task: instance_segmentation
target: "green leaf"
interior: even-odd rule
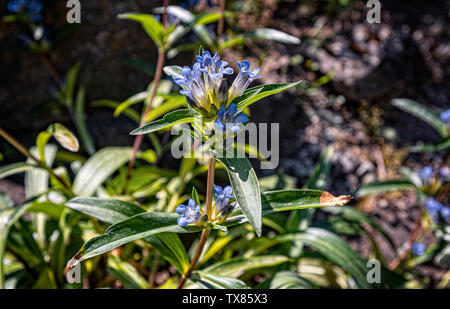
[[[232,103],[235,103],[238,107],[238,112],[243,110],[250,105],[268,96],[281,92],[297,85],[303,81],[299,81],[295,83],[270,84],[268,84],[254,87],[246,90],[243,95],[233,100]]]
[[[223,158],[216,158],[220,162],[226,167],[233,190],[234,195],[243,213],[254,228],[258,236],[261,236],[262,230],[262,213],[261,195],[258,180],[255,172],[249,161],[246,157],[242,158]]]
[[[66,203],[66,206],[72,209],[80,212],[84,214],[95,218],[103,222],[111,223],[113,224],[124,220],[128,218],[141,213],[145,213],[145,210],[135,204],[120,200],[101,198],[88,198],[76,197]],[[189,258],[177,234],[161,233],[160,234],[144,238],[145,240],[153,245],[156,249],[160,251],[164,258],[166,258],[182,275],[186,272],[189,266]]]
[[[105,234],[89,239],[80,250],[70,263],[72,265],[87,259],[109,251],[128,242],[165,232],[178,233],[189,233],[201,231],[199,227],[191,226],[182,227],[177,224],[178,214],[172,213],[146,212],[129,218],[112,225],[106,230]],[[343,196],[335,197],[328,192],[316,190],[290,190],[286,191],[275,191],[264,193],[262,197],[263,208],[261,213],[266,214],[287,210],[304,209],[312,207],[320,207],[345,204],[351,199],[347,196]],[[231,226],[247,222],[247,218],[242,213],[239,207],[237,206],[228,219],[224,222],[223,226]]]
[[[244,289],[248,288],[246,284],[241,280],[230,277],[214,274],[209,273],[201,271],[197,271],[192,274],[191,280],[196,284],[193,286],[189,286],[189,288],[204,289]]]
[[[161,23],[156,20],[153,16],[149,14],[131,13],[125,14],[119,14],[118,17],[120,19],[126,19],[133,20],[140,23],[141,25],[153,41],[158,48],[162,48],[165,44],[164,39],[164,35],[165,31]]]
[[[17,162],[19,163],[14,163],[0,167],[0,179],[1,179],[17,174],[24,172],[29,171],[37,167],[31,164],[24,162]]]
[[[73,185],[73,191],[76,195],[83,196],[91,196],[100,185],[112,174],[120,167],[126,163],[130,159],[132,152],[131,147],[108,147],[103,149],[102,149],[93,155],[82,167],[76,176]]]
[[[152,244],[155,248],[159,250],[166,259],[183,275],[188,271],[190,263],[189,257],[183,244],[180,239],[178,235],[174,233],[158,233],[160,234],[150,236],[145,238],[146,241]],[[159,240],[158,245],[155,239]],[[161,247],[165,246],[165,250]]]
[[[84,110],[85,110],[85,87],[81,86],[77,94],[75,105],[75,124],[79,135],[81,139],[81,142],[85,150],[89,155],[93,155],[95,152],[95,148],[93,140],[86,126]]]
[[[26,172],[25,177],[25,192],[27,198],[31,198],[40,195],[44,193],[48,190],[49,186],[49,174],[45,169],[36,168]],[[47,144],[45,147],[45,162],[47,166],[51,167],[53,163],[57,150],[57,145]],[[30,151],[35,157],[39,156],[38,151],[36,147],[31,147]],[[33,160],[29,159],[26,161],[31,164],[35,164]]]
[[[340,266],[352,275],[359,287],[364,288],[370,288],[371,286],[367,281],[366,275],[368,270],[365,260],[344,241],[338,236],[326,230],[318,228],[309,228],[303,233],[298,233],[295,237],[296,239],[305,243],[313,247],[322,255],[332,262]]]
[[[145,210],[135,204],[120,200],[101,198],[93,198],[77,197],[72,199],[65,204],[67,207],[102,221],[113,224],[124,220],[132,216],[145,212]]]
[[[102,254],[126,243],[160,233],[166,232],[179,233],[195,232],[200,230],[200,228],[188,226],[183,228],[177,224],[178,214],[172,213],[161,213],[155,212],[151,213],[147,212],[142,214],[136,215],[125,220],[112,225],[105,231],[105,234],[89,239],[83,246],[77,254],[69,263],[70,267],[86,259]]]
[[[3,261],[6,245],[6,243],[11,226],[15,224],[15,223],[26,211],[31,205],[34,199],[28,201],[22,205],[16,207],[4,209],[0,209],[0,289],[4,289],[4,278]]]
[[[305,279],[301,277],[296,273],[291,271],[281,271],[274,274],[268,281],[263,284],[264,288],[273,289],[311,289],[313,288],[310,282]]]
[[[270,40],[287,44],[300,44],[300,39],[296,37],[283,32],[278,30],[267,28],[261,28],[253,31],[244,35],[246,38],[259,39]]]
[[[299,189],[295,189],[291,190],[281,190],[266,192],[261,195],[262,207],[262,214],[263,216],[283,211],[314,208],[332,206],[341,206],[346,204],[351,200],[351,196],[346,195],[334,196],[328,192],[319,190]],[[247,222],[247,218],[242,213],[238,205],[228,217],[225,225],[230,226]]]
[[[73,133],[60,123],[55,123],[50,125],[47,129],[47,132],[51,134],[58,142],[61,146],[68,150],[73,152],[77,152],[79,148],[79,143],[77,139]]]
[[[107,268],[108,272],[115,278],[121,282],[125,288],[144,289],[148,289],[150,288],[146,280],[139,273],[134,266],[127,262],[123,261],[112,255],[108,256]]]
[[[166,97],[167,101],[162,104],[154,108],[148,113],[146,118],[145,119],[146,122],[151,121],[167,113],[179,108],[186,108],[187,106],[187,102],[185,96],[177,95],[173,96],[168,96]]]
[[[145,125],[132,131],[130,134],[133,135],[138,135],[145,134],[157,131],[163,129],[171,127],[177,124],[188,123],[194,122],[196,117],[200,116],[195,110],[191,109],[179,109],[181,110],[176,110],[165,115],[163,118]]]
[[[177,78],[181,78],[183,77],[181,73],[182,69],[182,67],[174,65],[172,66],[165,66],[163,69],[164,73],[169,76],[173,78],[173,79]]]
[[[73,106],[73,102],[76,84],[77,77],[80,69],[81,67],[81,62],[77,62],[68,72],[66,76],[66,81],[58,95],[60,101],[68,107],[70,108]]]
[[[417,145],[413,146],[409,149],[411,153],[412,152],[430,152],[441,151],[450,148],[450,136],[448,137],[443,139],[439,142],[436,144],[431,144]]]
[[[392,180],[375,182],[366,184],[361,186],[355,195],[359,198],[372,194],[387,192],[392,191],[398,191],[412,189],[416,188],[414,184],[410,180],[406,179],[394,179]]]
[[[441,120],[438,112],[436,112],[432,109],[412,100],[405,98],[392,99],[391,103],[398,108],[403,110],[420,119],[427,123],[433,128],[443,137],[447,137],[449,134],[446,124]]]
[[[288,257],[280,255],[267,255],[265,256],[256,256],[248,258],[240,257],[231,259],[226,261],[222,261],[212,265],[208,267],[203,270],[205,272],[222,275],[222,276],[239,277],[245,272],[251,270],[263,268],[276,266],[289,261]]]
[[[395,244],[386,231],[369,216],[366,214],[354,208],[343,206],[345,207],[333,208],[325,208],[324,211],[338,215],[348,220],[359,223],[359,224],[364,223],[370,226],[380,233],[389,243],[394,251],[396,250]]]

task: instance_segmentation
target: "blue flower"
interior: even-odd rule
[[[432,197],[428,197],[426,201],[426,207],[429,212],[439,212],[442,206],[442,205],[433,198]]]
[[[216,198],[215,204],[215,208],[217,211],[221,211],[228,206],[229,202],[230,199],[234,197],[231,186],[227,186],[223,188],[215,185],[213,190]]]
[[[222,61],[217,53],[213,57],[207,50],[200,56],[196,56],[196,62],[192,68],[185,66],[181,72],[182,77],[174,79],[174,82],[181,86],[183,88],[180,92],[181,94],[186,95],[189,105],[197,108],[202,107],[207,111],[210,112],[212,103],[219,109],[219,90],[224,83],[224,75],[228,75],[233,73],[233,68],[227,67],[228,63],[226,61]],[[225,91],[228,91],[227,86]]]
[[[444,179],[446,179],[450,177],[450,168],[448,167],[443,167],[439,169],[440,176]]]
[[[182,226],[186,226],[187,224],[192,223],[200,219],[201,214],[200,211],[200,206],[196,205],[195,201],[191,198],[188,200],[188,204],[187,206],[183,205],[179,205],[176,209],[176,212],[182,216],[177,219],[177,221],[178,225]]]
[[[424,166],[419,172],[419,176],[422,180],[424,182],[428,181],[433,175],[433,171],[431,167],[429,166]]]
[[[415,255],[420,256],[424,254],[426,247],[426,245],[424,243],[420,242],[414,242],[412,245],[412,253]]]
[[[441,216],[442,216],[444,220],[448,220],[447,219],[450,215],[450,206],[442,206],[441,211],[440,209]]]
[[[224,131],[229,128],[232,132],[237,133],[240,129],[242,125],[248,122],[248,117],[243,113],[239,113],[236,117],[237,111],[237,107],[235,103],[231,103],[226,111],[222,105],[219,110],[217,115],[218,119],[214,123],[215,128]]]
[[[242,95],[252,81],[263,76],[257,75],[261,69],[257,68],[250,70],[250,62],[247,60],[240,62],[238,60],[239,73],[235,80],[230,88],[228,101],[232,101],[233,99]]]
[[[16,13],[25,12],[32,23],[33,22],[40,22],[42,19],[41,10],[42,12],[42,3],[38,0],[12,0],[8,3],[7,7],[9,11]]]
[[[440,117],[442,121],[447,122],[445,123],[450,124],[450,109],[448,109],[440,113]]]

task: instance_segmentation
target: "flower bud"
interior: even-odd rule
[[[225,106],[227,102],[228,98],[228,84],[226,79],[223,79],[220,84],[218,91],[218,101],[220,106]]]

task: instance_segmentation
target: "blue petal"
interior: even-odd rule
[[[242,113],[241,113],[236,117],[235,122],[235,124],[239,123],[243,123],[243,124],[248,122],[248,116],[246,114]]]
[[[201,206],[197,205],[194,210],[194,211],[197,215],[200,210],[200,207]]]
[[[188,223],[186,219],[187,219],[186,217],[182,216],[177,219],[177,224],[183,227],[184,226]]]
[[[213,188],[214,193],[216,196],[222,194],[223,188],[220,186],[214,185],[214,190]]]
[[[217,120],[215,120],[214,123],[214,127],[219,130],[223,130],[221,131],[225,130],[225,126],[221,121]]]
[[[184,214],[186,211],[186,206],[184,205],[180,205],[176,208],[176,212],[179,214]]]
[[[223,70],[223,74],[225,74],[230,75],[228,74],[233,74],[234,71],[233,70],[231,67],[227,67],[229,68],[224,68]]]
[[[233,103],[229,105],[227,112],[232,116],[234,116],[237,112],[237,107],[235,103]]]
[[[223,190],[223,192],[224,196],[229,198],[233,197],[232,188],[229,184],[228,186],[226,186]]]
[[[189,208],[193,208],[192,209],[196,207],[196,204],[194,200],[195,199],[189,198],[188,205]]]
[[[215,74],[210,74],[210,77],[213,79],[217,79],[222,78],[223,74],[221,73],[213,73]]]
[[[218,114],[217,114],[220,119],[222,119],[225,113],[225,108],[222,106],[221,106],[218,112]]]

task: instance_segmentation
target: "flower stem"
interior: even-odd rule
[[[163,49],[159,49],[158,54],[155,76],[153,82],[153,87],[146,107],[142,114],[139,126],[143,126],[146,122],[147,115],[151,110],[152,106],[160,81],[165,60],[165,48],[161,48]],[[122,194],[125,194],[131,172],[134,166],[136,159],[137,153],[141,146],[143,139],[143,135],[137,135],[134,141],[132,153],[128,166],[126,173],[124,185],[122,190]],[[166,28],[166,18],[167,12],[168,0],[164,0],[163,4],[164,8],[162,19],[162,23],[165,30]]]
[[[177,289],[181,289],[185,283],[185,282],[191,275],[202,252],[207,239],[210,233],[210,228],[205,228],[202,232],[200,241],[190,265],[188,270],[184,276],[181,279],[177,287]]]
[[[207,239],[210,233],[210,227],[203,229],[198,247],[197,248],[188,270],[185,275],[181,279],[177,289],[181,289],[187,279],[191,276],[192,272],[195,268],[197,262],[200,257]],[[206,212],[209,220],[211,219],[212,209],[212,198],[214,181],[215,165],[215,158],[211,157],[209,160],[208,169],[207,183],[206,202]]]
[[[74,195],[71,189],[71,187],[69,183],[64,179],[58,175],[42,161],[37,158],[32,154],[30,153],[26,147],[25,147],[18,141],[3,129],[1,127],[0,130],[0,136],[1,136],[9,143],[20,152],[25,156],[33,160],[40,168],[44,169],[55,178],[68,190],[71,195]]]

